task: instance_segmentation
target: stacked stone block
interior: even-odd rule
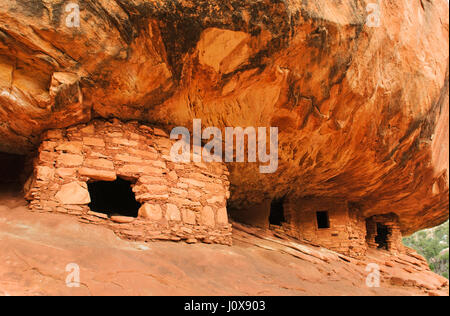
[[[39,212],[55,212],[75,215],[83,222],[104,225],[114,230],[119,236],[129,239],[142,241],[159,240],[185,241],[192,243],[199,241],[208,243],[231,244],[231,226],[228,222],[226,204],[230,194],[227,167],[221,163],[173,163],[170,158],[170,150],[174,141],[169,139],[166,133],[159,129],[133,122],[125,123],[116,120],[110,121],[96,120],[89,123],[65,129],[47,131],[43,136],[41,145],[34,163],[34,171],[25,188],[27,197],[30,201],[30,209]],[[102,213],[91,212],[88,205],[91,201],[87,185],[90,181],[114,181],[118,177],[133,182],[133,189],[137,201],[142,204],[137,218],[126,218],[122,216],[108,216]]]

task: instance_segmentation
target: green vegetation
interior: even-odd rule
[[[407,246],[414,249],[426,258],[432,271],[445,277],[449,278],[449,221],[437,227],[417,232],[411,236],[403,239],[403,243]]]

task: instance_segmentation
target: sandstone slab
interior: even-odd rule
[[[84,167],[86,168],[81,168],[79,172],[81,176],[85,176],[90,178],[91,179],[102,181],[113,181],[117,179],[117,175],[116,175],[115,171],[103,170],[88,168]]]
[[[89,193],[86,187],[82,184],[78,182],[72,182],[62,186],[60,191],[56,195],[57,200],[63,204],[80,205],[89,204],[91,201]]]
[[[140,209],[139,212],[139,216],[152,221],[157,221],[161,220],[162,216],[162,210],[160,205],[156,204],[145,203]]]

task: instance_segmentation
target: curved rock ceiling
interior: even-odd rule
[[[367,27],[367,0],[336,1],[322,0],[309,1],[291,0],[282,1],[156,0],[80,0],[81,27],[67,27],[66,0],[1,0],[0,5],[0,152],[26,154],[36,147],[41,133],[50,128],[66,127],[98,117],[145,121],[169,129],[175,126],[191,126],[194,118],[202,119],[204,126],[278,126],[280,131],[280,159],[278,172],[270,175],[258,173],[258,164],[230,163],[232,191],[230,207],[246,208],[264,199],[285,196],[292,198],[312,196],[342,199],[357,204],[365,216],[393,212],[399,215],[404,234],[438,224],[448,219],[448,61],[449,27],[448,4],[445,0],[399,0],[382,2],[380,27]]]

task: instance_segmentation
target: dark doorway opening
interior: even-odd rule
[[[274,199],[271,203],[270,214],[269,219],[269,223],[272,225],[282,226],[282,224],[286,222],[284,210],[284,199]]]
[[[318,229],[326,229],[330,228],[330,226],[329,215],[327,211],[317,211],[316,214]]]
[[[390,233],[389,229],[387,226],[380,223],[377,223],[377,234],[375,238],[375,241],[378,245],[378,249],[383,249],[388,250],[388,244],[387,242],[388,236]]]
[[[27,170],[26,165],[26,157],[24,156],[4,153],[0,153],[0,192],[20,192],[22,188]]]
[[[141,205],[136,201],[134,192],[132,190],[132,183],[128,181],[119,178],[113,182],[105,182],[103,181],[88,183],[88,188],[92,202],[89,205],[92,211],[109,215],[116,215],[132,217],[138,217],[138,211]]]

